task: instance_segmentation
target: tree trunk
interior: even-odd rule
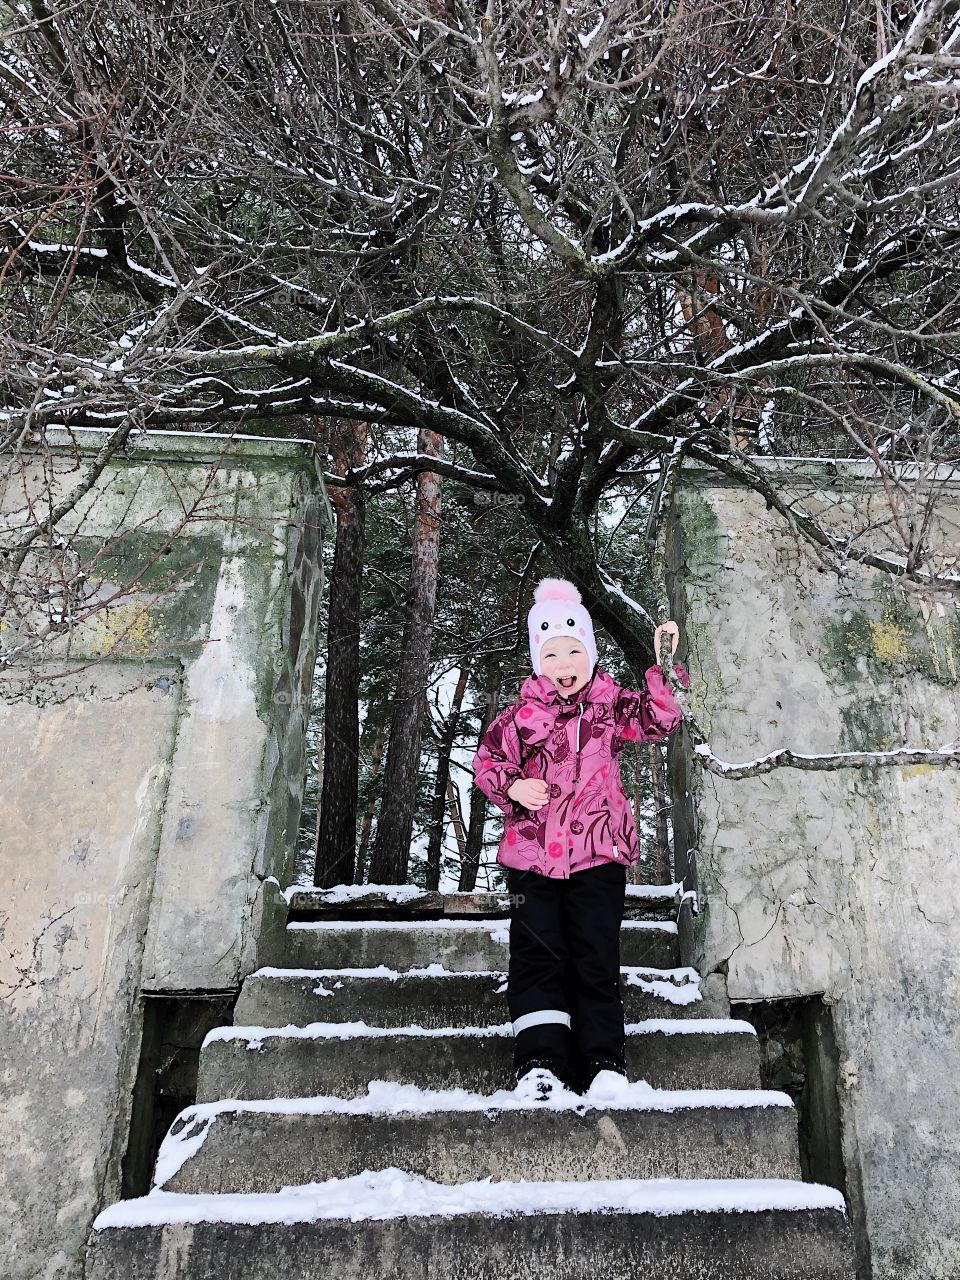
[[[471,802],[465,849],[462,857],[458,890],[468,892],[475,890],[480,859],[483,851],[483,838],[486,822],[488,801],[486,795],[474,784],[470,792]],[[485,701],[482,710],[478,741],[478,746],[491,722],[499,712],[499,700],[502,687],[502,678],[498,664],[495,681],[490,679],[491,665],[485,663],[484,668],[487,676],[483,692]]]
[[[451,821],[457,843],[459,856],[462,860],[465,847],[465,831],[460,793],[452,778],[448,778],[447,789],[447,797],[449,806]]]
[[[425,887],[429,890],[438,890],[441,871],[441,857],[450,768],[450,760],[459,727],[462,702],[467,685],[469,670],[465,662],[461,667],[457,683],[440,742],[433,800],[431,810]]]
[[[322,785],[314,882],[321,887],[353,883],[355,871],[356,821],[358,794],[360,665],[359,660],[360,612],[365,533],[365,501],[362,488],[330,486],[330,496],[336,512],[337,528],[329,595],[324,738],[324,771]],[[362,422],[347,422],[330,435],[335,470],[341,475],[362,463],[368,427]]]
[[[383,791],[371,862],[371,882],[385,884],[406,883],[420,758],[421,723],[424,715],[437,582],[440,530],[441,484],[439,475],[425,471],[418,476],[410,582],[402,641],[397,688],[390,725]],[[444,441],[438,434],[423,429],[418,432],[418,451],[442,458]]]
[[[377,787],[373,786],[368,798],[361,824],[355,883],[362,884],[364,881],[372,822],[376,806]],[[384,738],[382,732],[377,731],[372,751],[371,774],[374,779],[379,776],[383,754]]]
[[[639,750],[632,750],[630,754],[632,758],[632,803],[634,811],[635,823],[642,807],[643,793],[641,758]],[[638,828],[638,861],[632,869],[632,874],[631,878],[633,883],[644,884],[649,883],[650,871],[650,862],[643,843],[643,838]]]
[[[468,892],[475,890],[483,845],[488,803],[486,795],[474,784],[471,790],[470,814],[465,850],[462,858],[458,890]],[[499,713],[503,682],[502,658],[496,657],[483,663],[480,668],[483,678],[483,700],[478,746],[490,724]],[[520,580],[516,565],[507,560],[504,568],[510,571],[507,580],[509,587],[502,601],[502,616],[511,625],[516,617]]]
[[[315,852],[319,849],[320,833],[321,806],[318,799],[322,794],[324,770],[324,724],[320,725],[320,735],[317,747],[316,762],[317,791],[318,801],[315,816]]]
[[[664,764],[660,746],[656,742],[648,744],[648,754],[650,765],[655,821],[655,836],[654,883],[663,885],[673,883],[671,856],[667,824],[667,814],[669,803]]]

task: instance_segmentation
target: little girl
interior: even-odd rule
[[[477,785],[506,815],[497,861],[506,867],[510,905],[510,950],[507,997],[514,1038],[512,1067],[524,1094],[543,1099],[560,1086],[587,1092],[591,1098],[615,1097],[626,1083],[624,1014],[620,990],[620,931],[625,900],[626,868],[637,863],[639,853],[633,813],[621,781],[618,756],[626,743],[667,738],[679,728],[683,715],[658,664],[646,669],[644,691],[624,689],[598,664],[592,619],[573,583],[547,577],[538,584],[527,622],[534,676],[524,679],[520,697],[490,724],[471,763]],[[675,649],[680,630],[670,621],[655,630],[654,652],[662,630],[672,634]],[[683,688],[690,687],[686,670],[674,663]]]

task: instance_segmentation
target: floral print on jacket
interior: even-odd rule
[[[491,722],[471,763],[477,786],[506,814],[497,861],[503,865],[563,879],[576,872],[614,859],[629,867],[638,862],[639,850],[632,807],[622,785],[619,757],[626,743],[663,739],[673,734],[681,724],[683,714],[658,664],[645,671],[646,690],[634,691],[621,686],[598,664],[589,682],[567,701],[547,676],[526,678],[519,698]],[[538,812],[531,812],[505,794],[514,781],[521,777],[543,779],[549,788],[548,801]],[[689,688],[689,677],[681,664],[674,663],[682,687]]]

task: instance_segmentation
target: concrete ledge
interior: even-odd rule
[[[508,1015],[505,973],[430,973],[428,969],[418,974],[392,971],[379,976],[374,968],[365,972],[269,969],[253,973],[245,980],[233,1016],[237,1024],[270,1026],[301,1025],[317,1021],[349,1021],[360,1019],[382,1026],[418,1025],[431,1028],[453,1026],[488,1026],[502,1023]],[[622,972],[621,990],[627,1022],[656,1017],[727,1017],[730,1009],[715,999],[704,999],[697,978],[667,976],[673,972],[684,976],[688,970],[653,970],[629,968]]]
[[[466,971],[507,970],[509,961],[509,920],[427,920],[421,921],[314,921],[292,922],[287,927],[283,954],[272,959],[275,965],[303,968],[373,967],[382,963],[394,969],[417,968],[440,962],[445,968]],[[673,968],[679,963],[677,924],[625,919],[620,936],[621,964]]]
[[[460,918],[467,917],[508,918],[510,914],[510,898],[506,892],[433,892],[406,885],[396,886],[340,885],[329,888],[293,885],[282,891],[288,902],[288,919],[293,921],[357,919]],[[680,904],[682,885],[644,886],[627,884],[624,918],[675,922]]]
[[[241,1028],[224,1028],[224,1036],[237,1032],[234,1038],[209,1038],[200,1054],[197,1102],[231,1098],[301,1098],[319,1095],[364,1096],[371,1080],[388,1080],[431,1088],[461,1088],[488,1093],[512,1084],[512,1039],[508,1024],[497,1034],[485,1029],[469,1034],[421,1034],[268,1035],[246,1038]],[[689,1019],[690,1030],[682,1034],[626,1029],[626,1059],[630,1080],[646,1079],[655,1088],[758,1088],[760,1083],[758,1040],[753,1029],[698,1033]],[[685,1028],[687,1020],[676,1020],[676,1032]],[[749,1026],[733,1021],[732,1028]]]
[[[88,1253],[86,1280],[181,1280],[186,1276],[216,1276],[220,1280],[376,1280],[505,1280],[597,1280],[678,1280],[853,1280],[854,1264],[847,1215],[833,1208],[659,1215],[639,1212],[547,1213],[495,1218],[481,1213],[368,1221],[330,1220],[244,1224],[219,1221],[95,1230]]]
[[[284,460],[311,466],[317,453],[317,445],[309,440],[281,438],[240,433],[196,432],[169,430],[147,430],[132,437],[126,450],[116,455],[112,461],[113,465],[145,459],[158,460],[165,458],[191,462],[211,461],[223,452],[225,465],[244,465],[250,458],[263,457],[278,465]],[[98,453],[107,438],[114,433],[116,427],[70,427],[48,426],[45,431],[46,446],[52,452]]]
[[[398,1167],[410,1174],[450,1185],[491,1177],[499,1181],[689,1178],[801,1178],[795,1108],[772,1106],[688,1107],[671,1111],[632,1108],[569,1110],[519,1109],[515,1110],[312,1114],[225,1110],[203,1119],[192,1119],[189,1111],[170,1128],[192,1154],[163,1185],[165,1191],[188,1193],[277,1193],[284,1187]]]

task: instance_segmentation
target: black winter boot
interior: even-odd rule
[[[554,1056],[541,1055],[523,1060],[515,1067],[515,1077],[519,1089],[522,1081],[527,1080],[521,1089],[524,1094],[530,1093],[531,1097],[537,1101],[551,1097],[559,1087],[571,1089],[573,1085],[568,1063]]]

